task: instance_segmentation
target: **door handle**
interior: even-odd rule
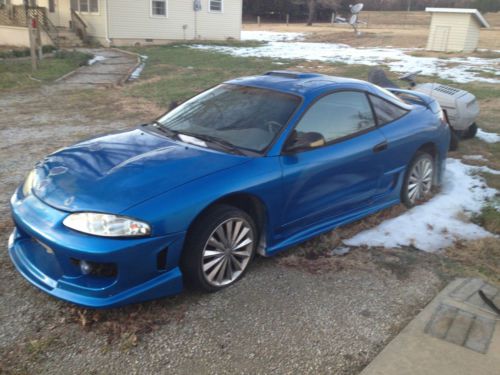
[[[382,142],[373,147],[373,152],[376,153],[386,150],[388,147],[388,143],[389,142],[385,141],[383,142]]]

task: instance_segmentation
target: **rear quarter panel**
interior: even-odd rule
[[[386,169],[390,170],[407,167],[418,150],[423,146],[430,143],[434,145],[437,151],[436,165],[440,168],[446,158],[449,145],[449,141],[450,135],[448,126],[443,124],[438,115],[426,107],[418,105],[415,105],[413,110],[401,119],[381,127],[380,130],[386,138],[389,144],[389,156]],[[440,173],[437,177],[440,179]]]

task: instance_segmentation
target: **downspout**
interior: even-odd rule
[[[106,8],[106,16],[105,25],[106,41],[108,44],[108,46],[111,46],[111,40],[109,36],[109,6],[108,4],[109,0],[105,0]]]

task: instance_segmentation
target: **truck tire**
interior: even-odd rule
[[[477,133],[478,129],[478,127],[476,123],[471,124],[468,129],[463,132],[462,139],[471,139],[475,137]]]
[[[449,148],[450,151],[455,151],[458,149],[460,138],[454,130],[452,128],[451,132],[451,136]]]

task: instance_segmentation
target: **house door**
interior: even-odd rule
[[[56,5],[56,0],[48,0],[46,5],[47,7],[47,15],[49,19],[54,25],[58,26],[59,22],[59,17]]]
[[[441,51],[447,51],[448,49],[448,42],[450,27],[446,26],[436,26],[434,37],[434,50]]]
[[[70,4],[70,0],[54,0],[55,2],[56,11],[55,14],[57,14],[58,20],[56,24],[56,26],[67,27],[67,29],[70,25],[71,17],[71,9],[72,1]]]

